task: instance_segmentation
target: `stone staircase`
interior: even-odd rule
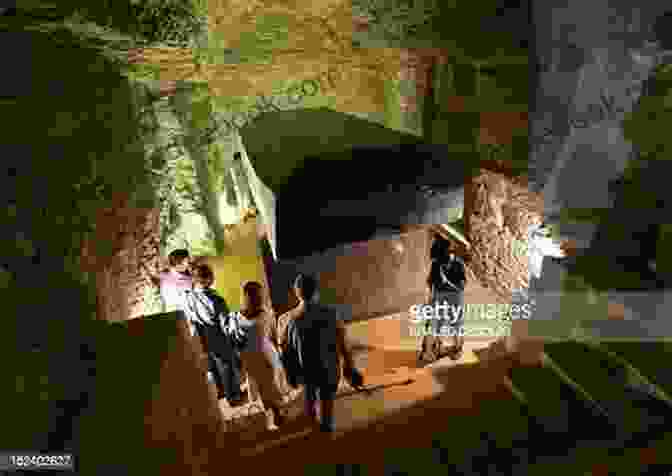
[[[535,461],[536,468],[543,464],[572,464],[587,470],[611,454],[649,446],[665,437],[672,422],[672,402],[663,390],[670,382],[665,360],[664,345],[658,345],[654,352],[641,351],[648,345],[638,342],[602,344],[574,342],[547,343],[541,367],[512,367],[505,379],[513,397],[512,401],[489,401],[482,405],[481,415],[484,419],[489,415],[493,422],[480,435],[481,442],[455,468],[458,474],[498,474],[496,468],[509,468]],[[488,466],[474,456],[481,453],[488,455],[487,461],[498,461]],[[610,470],[619,465],[618,460],[611,458]],[[637,365],[643,361],[647,367],[638,369]],[[515,468],[511,474],[519,474]]]
[[[667,439],[667,429],[672,427],[672,406],[666,392],[672,388],[672,374],[667,363],[670,347],[663,343],[612,342],[606,343],[559,342],[546,344],[542,364],[535,367],[512,365],[498,375],[508,392],[486,394],[473,401],[478,411],[468,415],[447,414],[444,432],[431,434],[432,443],[422,450],[409,448],[416,421],[407,417],[408,441],[387,440],[377,428],[396,418],[391,413],[369,423],[368,428],[346,429],[333,441],[323,444],[352,450],[341,450],[344,463],[349,460],[347,451],[355,451],[359,433],[381,441],[383,446],[396,449],[385,457],[385,471],[412,472],[419,469],[418,458],[424,458],[423,473],[434,466],[444,474],[478,474],[483,475],[547,473],[551,465],[564,468],[565,474],[588,474],[605,464],[615,474],[644,474],[646,463],[640,461],[646,449],[658,446],[655,456],[657,462],[668,461],[672,442]],[[264,436],[264,443],[255,454],[289,456],[311,441],[309,433],[298,431],[295,427]],[[418,423],[430,425],[428,414],[444,419],[443,410],[438,408],[416,418]],[[483,360],[481,366],[498,365],[504,358],[496,358],[489,363]],[[624,471],[636,464],[640,465],[635,472]],[[416,374],[432,372],[421,368]],[[318,446],[326,451],[329,446]]]

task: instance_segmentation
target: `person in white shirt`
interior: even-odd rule
[[[173,250],[168,256],[169,264],[169,270],[159,275],[159,282],[162,299],[164,303],[166,312],[172,312],[178,310],[184,311],[185,291],[193,289],[193,282],[190,271],[190,256],[188,251],[183,249]],[[193,336],[195,332],[193,325],[190,325],[190,330]]]

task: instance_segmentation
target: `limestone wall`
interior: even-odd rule
[[[341,305],[346,318],[356,320],[404,311],[423,300],[425,291],[425,282],[428,271],[430,236],[424,228],[392,238],[380,239],[340,246],[319,254],[293,261],[278,262],[273,268],[271,279],[274,307],[281,312],[296,304],[290,292],[292,280],[298,271],[318,273],[322,292],[322,298],[325,303]]]
[[[98,293],[98,308],[99,318],[110,321],[121,321],[144,314],[143,296],[152,283],[148,272],[154,272],[159,268],[160,251],[159,244],[160,234],[158,209],[143,209],[130,207],[126,197],[118,196],[113,201],[113,207],[100,210],[96,222],[96,230],[85,244],[82,251],[82,264],[85,270],[91,272],[95,277]]]
[[[93,413],[88,414],[83,430],[83,444],[81,462],[82,472],[94,474],[145,474],[180,475],[213,474],[211,464],[221,464],[220,456],[226,448],[224,425],[215,397],[209,389],[206,377],[206,368],[200,357],[201,347],[192,345],[185,321],[178,313],[152,315],[116,323],[109,323],[104,330],[99,353],[99,373]]]

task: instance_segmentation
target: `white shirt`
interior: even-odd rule
[[[190,276],[179,273],[173,270],[160,274],[160,293],[165,306],[165,312],[183,311],[186,315],[185,305],[186,301],[185,291],[193,289],[192,279]],[[196,330],[190,318],[187,316],[189,326],[189,330],[192,337],[196,335]]]
[[[550,256],[558,258],[565,257],[565,254],[558,243],[554,241],[552,237],[546,236],[545,230],[541,229],[540,225],[534,224],[528,228],[528,249],[529,269],[530,275],[538,279],[541,277],[543,260],[544,256]]]
[[[193,289],[191,277],[172,270],[160,275],[160,289],[162,298],[166,306],[168,312],[176,310],[183,310],[184,304],[184,291]]]

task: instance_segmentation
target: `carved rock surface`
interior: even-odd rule
[[[657,51],[647,43],[654,20],[665,7],[658,2],[648,1],[629,5],[624,1],[604,0],[591,3],[588,9],[583,2],[572,0],[568,2],[553,2],[534,8],[535,54],[539,67],[534,102],[530,107],[530,185],[535,190],[544,192],[546,214],[552,218],[557,216],[560,208],[606,208],[610,206],[608,183],[621,174],[634,153],[632,145],[624,139],[620,122],[638,101],[645,80],[650,76]]]

